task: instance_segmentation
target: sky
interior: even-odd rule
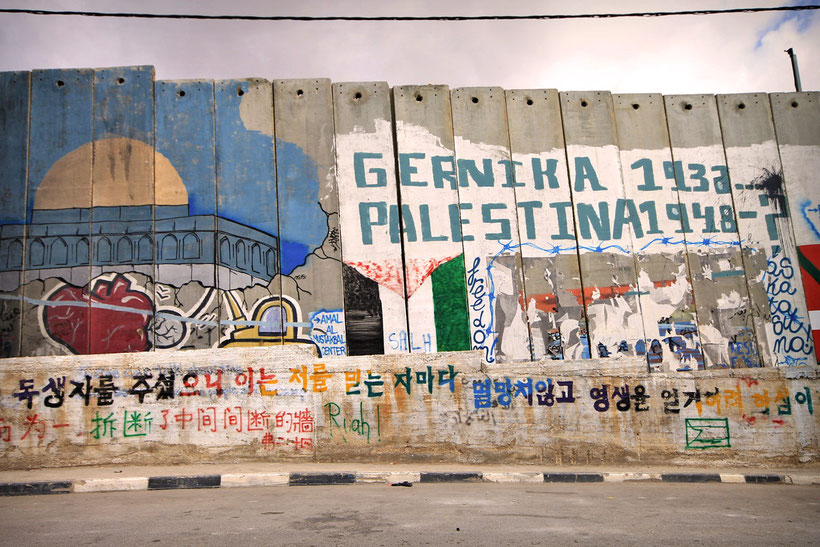
[[[131,65],[154,65],[157,79],[304,78],[331,78],[334,82],[387,81],[391,86],[435,83],[454,87],[499,86],[509,89],[554,88],[561,90],[607,90],[617,93],[725,93],[794,91],[791,63],[784,50],[792,46],[797,54],[804,90],[820,90],[820,10],[813,11],[594,20],[454,22],[273,22],[152,20],[0,14],[0,71],[46,68],[90,68]],[[736,8],[820,3],[816,0],[777,1],[773,0],[586,1],[408,0],[302,0],[298,2],[255,0],[140,0],[0,0],[0,7],[131,12],[278,15],[451,15],[621,12]]]

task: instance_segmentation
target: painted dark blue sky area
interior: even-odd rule
[[[166,82],[162,81],[155,84],[156,109],[156,129],[157,151],[166,157],[174,167],[182,179],[188,193],[189,215],[216,215],[216,183],[214,150],[213,99],[213,83],[209,81]]]
[[[27,210],[30,216],[33,207],[37,189],[45,176],[55,162],[70,152],[91,141],[92,137],[92,90],[93,72],[89,70],[67,70],[55,69],[33,71],[31,84],[30,131],[28,200]],[[61,87],[57,82],[64,82]]]
[[[303,264],[308,253],[322,244],[327,234],[327,218],[319,203],[319,183],[316,163],[296,144],[277,140],[277,166],[280,206],[280,225],[282,252],[281,256],[282,272],[288,274],[299,265]]]

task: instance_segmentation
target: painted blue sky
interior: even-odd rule
[[[94,67],[154,64],[158,79],[263,77],[268,79],[327,77],[335,81],[388,81],[391,85],[441,83],[454,87],[496,85],[509,88],[605,89],[615,92],[713,93],[793,90],[791,66],[784,50],[792,46],[797,53],[805,90],[820,90],[820,14],[804,12],[602,20],[444,23],[375,22],[363,23],[237,22],[105,19],[0,15],[0,50],[16,53],[0,57],[0,71],[50,67]],[[675,3],[652,0],[541,1],[531,0],[503,3],[493,0],[304,0],[298,3],[273,3],[263,0],[234,1],[124,0],[0,0],[3,7],[125,11],[316,15],[352,15],[507,14],[652,11],[668,9],[711,9],[784,5],[770,0],[690,0]]]

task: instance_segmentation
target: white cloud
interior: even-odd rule
[[[804,89],[820,89],[820,14],[803,12],[627,19],[554,21],[431,23],[388,22],[374,23],[224,22],[80,18],[0,15],[0,50],[15,53],[0,58],[0,71],[58,67],[95,67],[153,63],[159,79],[262,77],[268,78],[329,77],[335,81],[386,80],[392,85],[415,83],[443,83],[456,86],[551,87],[562,89],[606,89],[616,92],[711,93],[792,90],[791,66],[783,50],[792,46],[798,54]],[[274,14],[450,14],[537,13],[657,10],[660,3],[652,1],[617,2],[555,2],[523,1],[510,5],[487,0],[388,2],[373,0],[355,2],[312,0],[280,8],[263,1],[225,3],[215,0],[192,2],[147,0],[137,4],[124,0],[60,1],[48,3],[48,8],[123,11]],[[771,2],[750,0],[687,1],[685,9],[775,5]],[[30,1],[5,1],[7,7],[29,7]]]

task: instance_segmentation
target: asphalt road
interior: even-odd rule
[[[820,486],[651,483],[559,484],[416,484],[410,488],[372,485],[284,487],[119,492],[0,498],[0,542],[4,545],[290,545],[538,545],[542,544],[687,545],[699,544],[794,545],[820,544]]]

